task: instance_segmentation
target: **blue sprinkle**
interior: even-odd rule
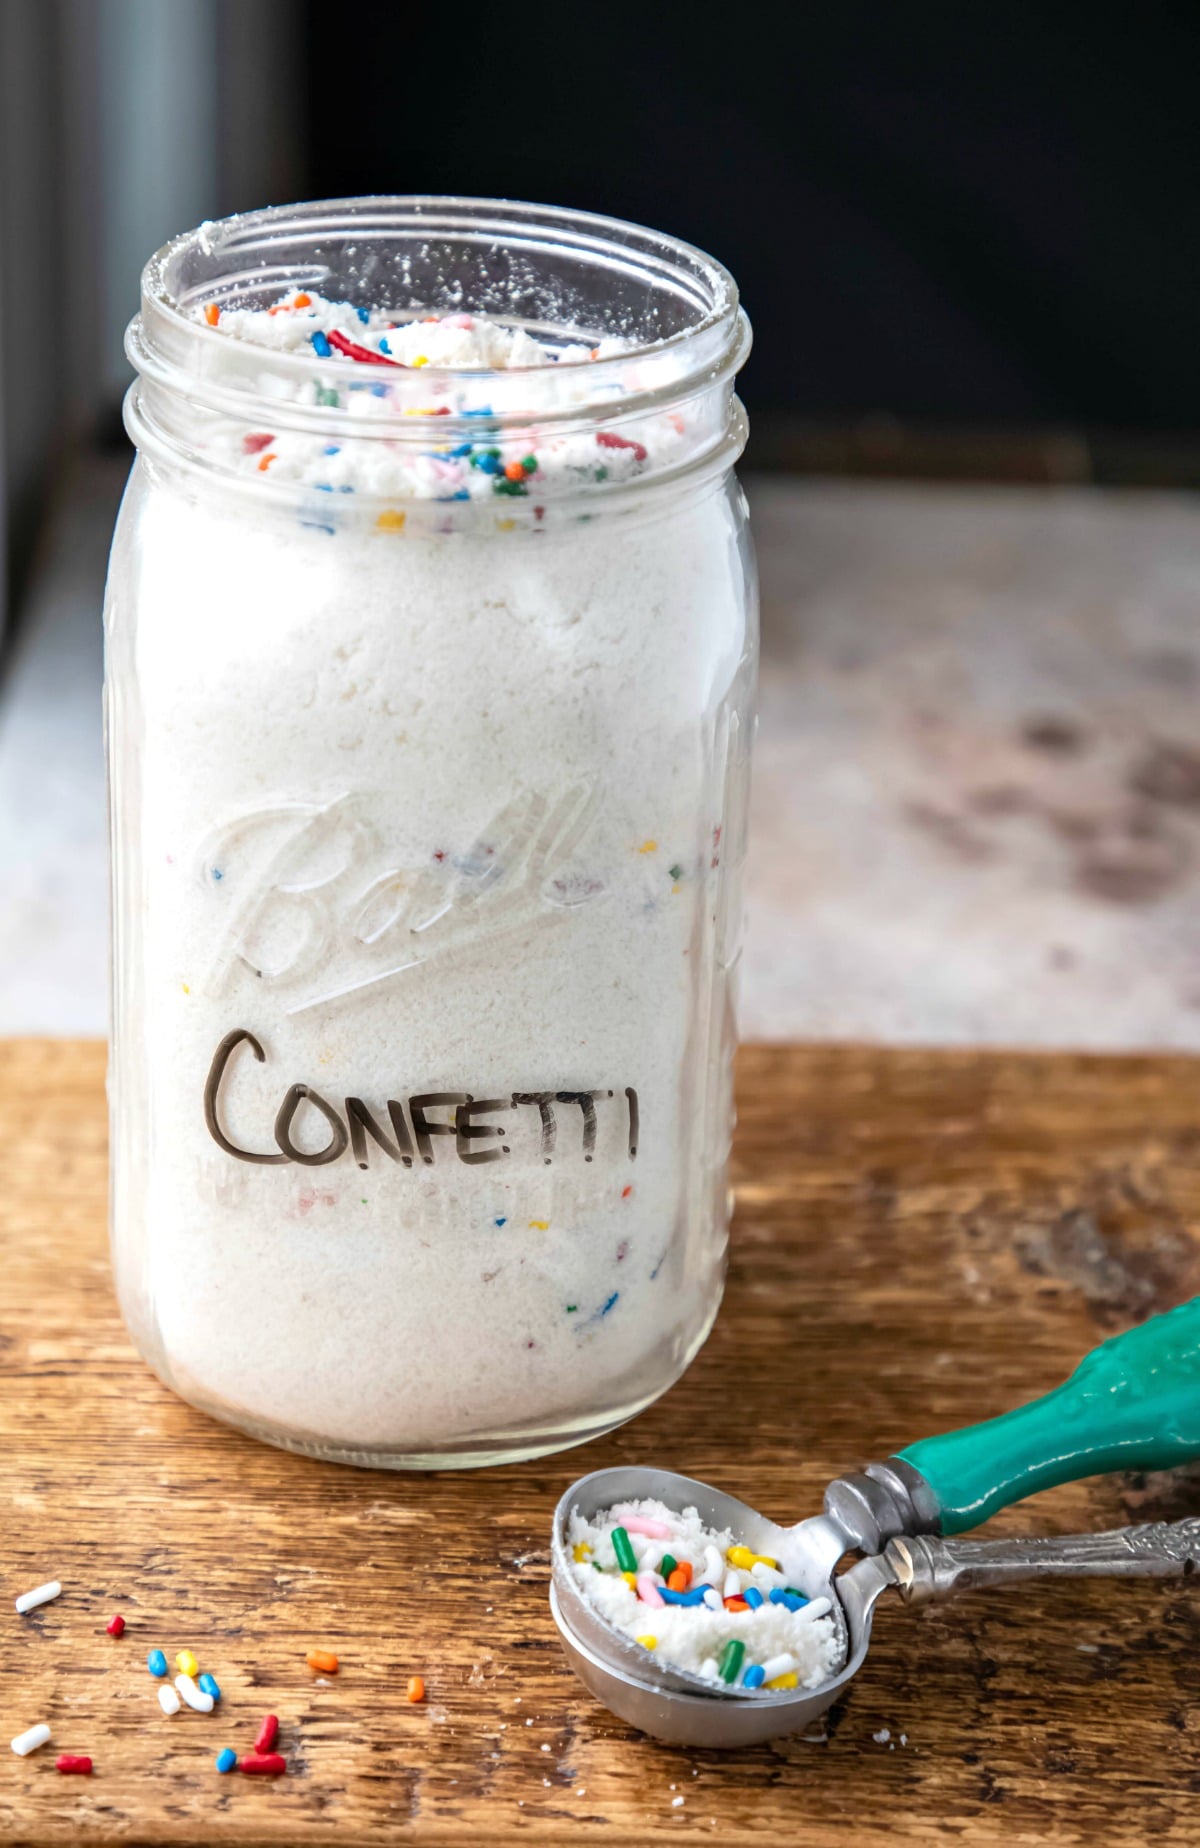
[[[147,1659],[147,1667],[152,1676],[163,1677],[167,1674],[167,1660],[163,1651],[159,1649],[155,1649],[149,1652]]]
[[[787,1598],[787,1593],[781,1588],[774,1588],[769,1591],[768,1597],[771,1604],[779,1606],[786,1606]]]
[[[789,1586],[786,1591],[786,1596],[789,1601],[788,1606],[789,1610],[796,1610],[802,1608],[810,1602],[809,1598]]]
[[[494,1223],[497,1227],[503,1227],[507,1222],[507,1216],[495,1218]]]
[[[762,1665],[755,1664],[747,1669],[743,1677],[742,1684],[746,1689],[755,1689],[761,1686],[765,1678],[765,1671]]]
[[[445,452],[450,458],[459,458],[464,457],[470,454],[474,445],[468,441],[450,449]]]
[[[214,881],[219,882],[224,878],[223,871],[218,867],[212,867],[212,877]]]
[[[753,1586],[749,1586],[740,1594],[751,1610],[755,1610],[761,1607],[764,1601],[761,1591]]]
[[[475,459],[475,464],[481,472],[493,476],[500,472],[502,465],[499,458],[484,454]]]
[[[370,316],[367,308],[358,306],[355,311],[361,323],[368,324]]]
[[[204,1673],[198,1679],[198,1684],[201,1691],[211,1696],[215,1703],[221,1699],[221,1689],[212,1674]]]
[[[215,1762],[217,1771],[223,1774],[233,1771],[237,1764],[237,1753],[226,1746],[217,1756]]]
[[[385,384],[376,384],[371,387],[372,395],[379,397],[386,396],[389,389]]]
[[[354,487],[350,484],[342,484],[339,489],[340,492],[345,493],[354,493],[355,491]]]
[[[473,417],[490,417],[494,415],[492,407],[487,406],[470,409],[465,409],[460,413],[464,416]]]
[[[391,357],[391,350],[386,337],[381,337],[378,344],[378,351],[386,356]]]
[[[713,1588],[707,1585],[696,1586],[685,1592],[675,1592],[669,1586],[663,1585],[656,1588],[665,1603],[685,1607],[694,1607],[703,1603],[704,1592]]]
[[[439,502],[466,501],[472,499],[469,491],[465,489],[461,489],[451,494],[436,497]]]
[[[327,483],[313,484],[317,491],[333,493],[332,485]]]
[[[330,344],[324,332],[317,330],[311,334],[310,341],[318,357],[326,359],[331,358],[332,350]]]
[[[335,536],[336,529],[332,526],[320,523],[321,522],[301,521],[300,524],[308,529],[321,531],[331,536]]]
[[[336,444],[331,444],[324,448],[323,453],[327,456],[331,456],[340,453],[341,446]]]
[[[619,1295],[619,1291],[614,1291],[604,1304],[599,1312],[601,1317],[605,1316],[617,1302]]]

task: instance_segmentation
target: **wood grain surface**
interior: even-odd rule
[[[741,1055],[736,1217],[727,1300],[712,1339],[682,1384],[632,1425],[583,1451],[491,1472],[412,1476],[356,1472],[273,1451],[213,1424],[162,1388],[133,1354],[116,1313],[106,1260],[103,1049],[93,1043],[17,1042],[0,1053],[5,1182],[0,1200],[0,1590],[0,1738],[47,1719],[54,1743],[28,1760],[0,1752],[0,1840],[6,1843],[560,1842],[578,1834],[616,1845],[690,1839],[866,1848],[880,1843],[1194,1844],[1200,1839],[1200,1596],[1189,1585],[1049,1585],[979,1595],[937,1608],[882,1607],[867,1668],[818,1733],[729,1757],[656,1747],[597,1708],[566,1670],[546,1604],[548,1522],[558,1494],[579,1472],[618,1461],[660,1462],[716,1482],[784,1519],[815,1511],[828,1478],[933,1430],[997,1412],[1056,1383],[1099,1337],[1200,1290],[1200,1067],[1184,1060],[748,1047]],[[1065,1531],[1200,1510],[1200,1472],[1066,1487],[1001,1517],[995,1531]],[[192,1647],[225,1691],[216,1715],[161,1716],[144,1659],[152,1646]],[[289,1775],[273,1782],[214,1772],[219,1747],[248,1748],[264,1711],[278,1713]],[[11,1596],[50,1575],[64,1581],[62,1598],[19,1620]],[[307,1649],[335,1649],[342,1672],[323,1686],[304,1665]],[[91,1780],[58,1777],[55,1751],[91,1753]],[[404,1700],[408,1674],[425,1675],[426,1705]],[[113,1610],[129,1621],[122,1640],[104,1634]]]

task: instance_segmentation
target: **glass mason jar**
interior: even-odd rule
[[[756,596],[744,501],[731,472],[746,431],[732,383],[750,339],[729,273],[689,245],[622,222],[509,202],[387,197],[266,210],[199,228],[152,259],[127,347],[138,374],[126,406],[138,455],[117,527],[106,604],[106,713],[112,845],[112,1242],[121,1309],[143,1356],[192,1404],[262,1439],[340,1462],[421,1468],[525,1458],[585,1440],[636,1414],[680,1376],[706,1337],[720,1301],[726,1242],[735,969],[756,641]],[[402,316],[485,315],[557,347],[585,342],[584,362],[467,372],[271,347],[229,336],[220,315],[277,304],[293,290]]]

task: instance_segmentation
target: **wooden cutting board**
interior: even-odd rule
[[[1188,1061],[748,1047],[741,1056],[736,1219],[727,1299],[713,1337],[685,1380],[642,1419],[585,1451],[489,1472],[404,1477],[323,1465],[256,1445],[192,1411],[159,1385],[130,1350],[114,1306],[106,1258],[103,1051],[96,1043],[10,1042],[0,1054],[5,1155],[0,1208],[0,1580],[0,1738],[47,1719],[53,1746],[25,1760],[0,1753],[0,1841],[153,1844],[565,1841],[837,1844],[1190,1843],[1200,1838],[1200,1594],[1183,1584],[1033,1586],[918,1611],[883,1606],[868,1667],[819,1732],[731,1757],[657,1747],[594,1705],[566,1670],[546,1604],[548,1519],[574,1475],[616,1461],[660,1462],[719,1483],[782,1518],[816,1511],[827,1479],[933,1430],[990,1414],[1055,1384],[1096,1339],[1200,1289],[1200,1067]],[[999,1519],[996,1531],[1066,1531],[1200,1510],[1200,1473],[1067,1487]],[[145,1655],[190,1645],[224,1688],[216,1715],[161,1716]],[[214,1771],[218,1748],[248,1749],[264,1711],[278,1713],[289,1774],[271,1783]],[[64,1581],[62,1598],[19,1620],[11,1596],[50,1576]],[[342,1672],[319,1686],[303,1660],[314,1645],[337,1650]],[[94,1756],[91,1780],[58,1777],[52,1759],[62,1749]],[[423,1674],[429,1700],[411,1707],[403,1694],[408,1675]],[[119,1642],[104,1633],[114,1610],[129,1622]]]

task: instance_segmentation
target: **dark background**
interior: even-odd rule
[[[367,6],[364,30],[338,34],[324,0],[305,0],[305,181],[318,196],[376,190],[502,193],[627,216],[682,235],[716,253],[736,274],[756,329],[756,352],[743,381],[751,411],[826,421],[874,413],[929,423],[1028,426],[1052,422],[1179,433],[1200,426],[1196,202],[1200,187],[1200,7],[1033,4],[922,6],[887,0],[839,0],[831,6],[676,6],[567,14],[551,8],[471,7],[463,56],[441,10]],[[361,58],[352,85],[339,81],[331,64],[350,45]]]

